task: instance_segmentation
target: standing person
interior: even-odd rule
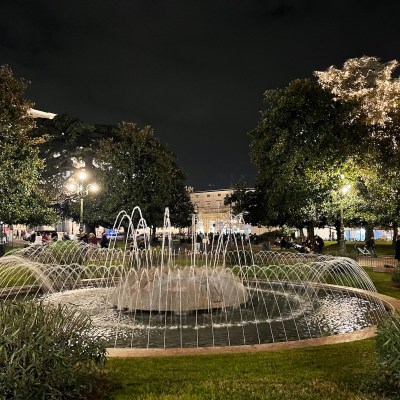
[[[100,247],[103,248],[108,248],[109,244],[109,239],[107,237],[106,232],[103,232],[102,237],[100,241]]]
[[[316,246],[315,248],[315,252],[322,253],[324,249],[324,241],[320,236],[316,236],[315,239]]]
[[[202,240],[202,235],[199,233],[197,233],[196,237],[195,248],[195,252],[197,253],[201,252],[200,251]]]
[[[397,237],[395,243],[395,258],[397,261],[399,265],[400,263],[400,235],[397,235]]]
[[[377,255],[375,249],[375,241],[373,236],[368,240],[366,241],[365,248],[370,252],[373,257],[377,257]]]

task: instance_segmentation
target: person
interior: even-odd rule
[[[289,244],[283,236],[280,241],[280,248],[283,249],[287,248]]]
[[[375,249],[375,241],[373,236],[368,240],[366,241],[365,248],[366,249],[370,252],[373,257],[377,257],[377,255]]]
[[[70,238],[67,232],[64,232],[62,238],[63,242],[64,241],[70,240]]]
[[[88,240],[88,244],[95,246],[97,246],[98,240],[97,242],[97,238],[94,233],[91,232],[89,235]]]
[[[305,253],[310,253],[313,249],[312,243],[311,242],[309,238],[307,237],[305,237],[304,240],[303,245]]]
[[[79,241],[83,242],[84,243],[88,243],[88,236],[86,232],[81,232],[79,239]]]
[[[51,238],[53,242],[54,242],[58,240],[58,235],[56,231],[54,231],[53,233],[52,231]]]
[[[109,244],[109,240],[106,233],[107,232],[103,232],[100,242],[100,247],[103,248],[108,248]]]
[[[34,230],[30,235],[29,240],[32,244],[35,243],[36,237],[36,233]]]
[[[320,236],[316,236],[315,239],[316,246],[315,248],[315,252],[322,253],[324,249],[324,241]]]
[[[397,237],[395,243],[395,258],[397,261],[399,265],[400,263],[400,235],[397,235]]]
[[[43,240],[42,236],[40,232],[37,232],[35,236],[35,240],[33,244],[36,245],[41,245],[43,244]]]
[[[201,252],[200,251],[202,240],[202,235],[199,233],[197,233],[196,237],[195,248],[195,252],[197,253]]]

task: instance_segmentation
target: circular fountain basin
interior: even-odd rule
[[[94,326],[94,334],[103,338],[109,347],[158,348],[181,348],[252,345],[303,340],[353,332],[376,324],[382,316],[382,303],[378,300],[357,292],[353,292],[347,288],[306,286],[295,286],[290,283],[253,283],[247,287],[248,299],[238,307],[218,308],[207,310],[194,310],[183,313],[176,313],[172,311],[148,310],[115,310],[112,299],[115,288],[84,288],[46,295],[44,300],[58,304],[69,305],[91,316]]]
[[[198,260],[191,254],[183,254],[181,260],[174,258],[175,265],[184,265],[186,259],[197,261],[191,266],[179,267],[163,263],[164,253],[149,251],[133,253],[125,250],[104,250],[74,243],[56,244],[45,247],[25,250],[0,258],[0,297],[7,299],[23,297],[63,304],[90,315],[93,321],[93,335],[102,337],[109,347],[142,348],[191,348],[253,345],[303,340],[354,332],[376,325],[386,313],[384,304],[372,294],[377,292],[367,274],[354,260],[338,257],[307,257],[303,255],[265,252],[258,253],[244,252],[205,254]],[[223,260],[215,267],[214,260]],[[155,267],[158,259],[161,266]]]

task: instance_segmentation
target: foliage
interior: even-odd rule
[[[74,172],[83,167],[92,181],[100,185],[100,194],[84,197],[84,223],[91,226],[101,225],[111,227],[119,211],[124,209],[128,211],[137,205],[141,206],[146,218],[150,215],[151,223],[161,224],[165,206],[169,205],[171,218],[175,226],[189,226],[192,207],[184,183],[186,178],[182,170],[176,163],[172,154],[165,149],[156,138],[150,126],[140,129],[133,123],[123,123],[117,126],[87,124],[66,115],[60,115],[51,120],[42,120],[36,132],[37,137],[46,137],[46,142],[40,147],[42,156],[46,161],[44,175],[47,185],[58,198],[59,210],[63,215],[72,217],[78,222],[80,215],[80,205],[76,195],[66,190],[67,182],[74,180]]]
[[[32,130],[34,126],[34,120],[28,117],[28,111],[33,106],[31,102],[22,98],[28,83],[22,79],[15,78],[10,68],[6,66],[0,66],[0,162],[1,166],[0,173],[0,220],[8,224],[17,223],[26,223],[39,224],[51,222],[55,217],[50,206],[51,201],[41,189],[41,182],[40,171],[44,166],[38,155],[37,142],[32,136]]]
[[[383,64],[378,58],[363,56],[364,57],[350,59],[345,62],[342,69],[338,69],[332,66],[325,71],[316,71],[315,74],[317,76],[322,87],[327,89],[332,92],[336,99],[351,101],[356,101],[359,105],[354,111],[353,119],[362,118],[368,126],[375,126],[377,130],[375,133],[384,135],[382,128],[391,123],[393,119],[393,113],[398,113],[398,108],[400,96],[400,80],[392,78],[392,75],[399,65],[395,60]]]
[[[391,280],[394,285],[398,287],[400,287],[400,269],[398,265],[395,270],[392,274],[391,276]]]
[[[359,168],[356,184],[359,216],[372,224],[377,223],[389,225],[396,224],[400,216],[398,187],[400,183],[399,158],[399,144],[400,138],[398,134],[400,125],[400,79],[391,77],[398,67],[398,61],[383,63],[377,57],[365,57],[350,59],[345,62],[342,69],[338,69],[332,66],[328,70],[315,72],[320,85],[331,92],[337,102],[351,101],[355,104],[349,120],[352,125],[357,124],[363,125],[365,134],[362,140],[369,145],[356,148],[352,155],[353,161]]]
[[[61,306],[56,307],[34,302],[1,302],[0,307],[0,365],[1,370],[0,379],[0,391],[4,399],[22,400],[47,398],[68,399],[76,399],[96,391],[97,379],[103,376],[102,370],[105,363],[105,347],[100,340],[91,335],[91,321],[88,317]],[[99,400],[102,393],[97,393]]]
[[[260,193],[258,190],[249,189],[244,181],[240,180],[235,186],[232,194],[227,196],[224,200],[224,205],[232,205],[232,210],[235,215],[243,214],[244,219],[246,223],[250,223],[256,226],[261,219],[262,221],[262,209],[259,208],[260,200],[258,197]]]
[[[173,154],[165,149],[155,136],[152,128],[148,126],[141,128],[132,123],[121,123],[113,132],[112,137],[101,141],[97,158],[99,169],[98,173],[103,186],[99,202],[101,208],[99,212],[99,216],[113,218],[122,210],[131,210],[136,205],[140,207],[149,226],[161,226],[163,222],[164,210],[168,206],[172,211],[172,222],[176,221],[180,224],[189,224],[191,207],[189,197],[183,184],[184,174],[176,164]]]
[[[339,177],[349,149],[359,142],[360,130],[348,125],[347,120],[353,106],[349,103],[335,102],[331,93],[321,88],[317,83],[307,79],[292,81],[287,88],[267,91],[265,95],[266,109],[262,112],[261,119],[255,130],[251,132],[250,158],[258,168],[257,185],[265,212],[263,223],[271,226],[271,222],[281,225],[285,223],[291,226],[303,227],[309,224],[324,224],[325,209],[329,203],[332,191],[338,191]]]
[[[307,79],[292,81],[285,89],[269,90],[265,93],[266,106],[256,129],[251,132],[250,158],[258,169],[255,196],[260,206],[252,209],[265,212],[254,217],[265,225],[287,225],[299,228],[307,227],[311,233],[314,226],[334,225],[340,233],[339,209],[342,209],[346,225],[371,226],[379,224],[396,227],[400,217],[399,196],[400,174],[398,166],[400,161],[400,138],[398,134],[400,127],[400,79],[391,77],[399,64],[395,61],[384,63],[373,57],[346,60],[341,70],[331,66],[327,71],[315,71],[318,83]],[[340,189],[343,183],[351,186],[351,192],[342,197]],[[344,174],[346,178],[345,183],[339,177]],[[233,196],[241,195],[238,190]]]
[[[67,184],[70,179],[73,172],[80,168],[84,167],[87,173],[91,173],[91,179],[97,181],[95,160],[99,142],[100,140],[111,136],[112,126],[104,125],[94,125],[83,122],[76,118],[64,114],[60,114],[53,119],[39,119],[35,131],[37,137],[46,139],[39,146],[41,158],[45,161],[45,167],[42,171],[42,175],[45,180],[47,188],[58,201],[61,211],[68,214],[69,210],[69,203],[65,199],[70,199],[71,195],[67,188]]]
[[[376,341],[376,345],[378,361],[383,368],[384,369],[386,378],[390,384],[398,390],[400,390],[400,312],[396,311],[395,313],[391,314],[381,321],[378,327]]]

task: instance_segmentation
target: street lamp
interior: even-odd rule
[[[339,245],[341,253],[345,253],[345,247],[344,228],[343,209],[343,199],[345,194],[349,191],[350,187],[350,185],[346,185],[341,188],[342,197],[341,195],[340,204],[340,236]]]
[[[85,171],[81,171],[77,176],[76,181],[69,184],[69,188],[71,191],[75,191],[80,200],[80,211],[79,232],[83,232],[84,228],[83,217],[84,203],[84,199],[89,193],[89,191],[96,193],[99,189],[96,183],[91,183],[87,182],[88,175]]]

